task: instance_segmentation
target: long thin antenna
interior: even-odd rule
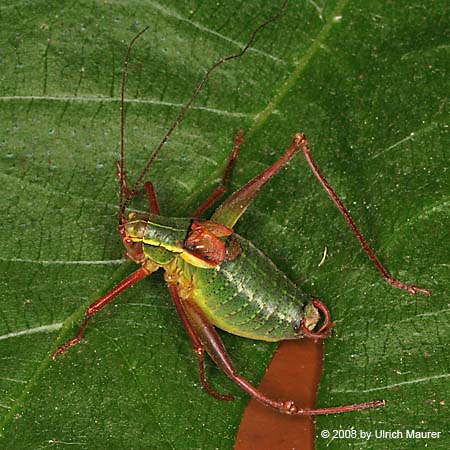
[[[135,195],[147,172],[154,160],[173,132],[185,115],[187,111],[201,91],[204,85],[209,78],[213,71],[226,62],[243,56],[253,44],[258,33],[264,28],[279,18],[283,14],[289,0],[285,0],[279,11],[273,16],[257,27],[253,32],[246,46],[238,53],[222,58],[212,65],[206,72],[203,78],[197,86],[188,102],[184,106],[166,134],[165,135],[148,161],[131,190],[128,191],[124,202],[123,199],[123,186],[120,187],[120,217],[123,217],[124,212],[130,201]],[[121,108],[122,112],[121,127],[121,154],[120,169],[122,173],[121,177],[125,177],[123,165],[124,160],[123,149],[124,105],[123,96],[124,98],[126,75],[126,68],[128,63],[128,59],[132,46],[136,40],[146,29],[144,29],[134,38],[129,47],[124,66],[124,73],[122,81],[122,103]],[[122,179],[121,184],[124,184]]]
[[[124,133],[125,129],[125,94],[128,63],[132,48],[134,44],[139,38],[149,27],[147,26],[136,35],[130,43],[128,47],[122,71],[121,94],[120,113],[121,111],[120,134],[120,157],[118,169],[118,175],[120,179],[120,197],[119,206],[120,204],[119,213],[119,222],[122,222],[122,216],[125,209],[124,203],[124,188],[126,185],[126,176],[124,171],[125,153]],[[126,203],[130,200],[127,198]]]

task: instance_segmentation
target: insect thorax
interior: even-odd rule
[[[170,263],[174,257],[179,256],[189,264],[198,268],[211,269],[221,264],[227,257],[236,258],[239,254],[239,250],[232,238],[233,230],[230,228],[212,221],[187,218],[170,218],[152,214],[130,213],[129,218],[125,224],[120,227],[125,246],[134,253],[140,252],[141,257],[148,259],[161,266]],[[141,262],[138,257],[131,257],[137,262]],[[134,247],[140,247],[137,252]]]

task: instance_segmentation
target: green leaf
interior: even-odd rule
[[[114,162],[118,158],[121,66],[128,42],[146,25],[151,26],[132,52],[127,93],[127,171],[134,180],[208,66],[221,57],[238,51],[256,27],[279,8],[269,2],[71,2],[22,2],[1,6],[1,151],[2,211],[0,353],[0,448],[9,450],[60,447],[99,449],[231,449],[247,397],[210,363],[206,372],[214,388],[237,395],[238,401],[220,404],[199,387],[196,361],[159,273],[137,284],[90,322],[84,342],[55,363],[49,357],[58,344],[73,336],[87,306],[135,268],[122,260],[123,248],[117,230],[118,201]],[[276,160],[298,130],[306,133],[317,161],[386,266],[397,277],[433,290],[433,297],[412,296],[389,286],[382,280],[299,155],[272,181],[237,224],[236,230],[259,246],[290,278],[327,303],[338,326],[326,344],[325,366],[318,402],[323,407],[385,398],[386,408],[318,418],[318,430],[402,431],[402,439],[317,439],[317,448],[415,448],[425,442],[406,437],[406,430],[441,432],[440,438],[426,441],[431,448],[448,448],[450,358],[447,351],[449,335],[448,133],[449,113],[449,5],[447,1],[341,2],[292,1],[283,17],[260,34],[252,50],[240,60],[231,62],[215,73],[150,170],[164,215],[187,216],[211,193],[225,167],[235,133],[243,127],[247,135],[232,182],[236,189]],[[222,334],[237,367],[255,384],[260,380],[275,346]],[[318,267],[325,246],[329,250],[325,265]]]

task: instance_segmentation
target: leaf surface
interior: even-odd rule
[[[268,2],[111,2],[61,1],[51,7],[43,1],[1,6],[1,83],[0,87],[2,212],[0,339],[0,448],[12,450],[70,447],[74,449],[230,449],[248,398],[210,363],[206,371],[214,388],[237,395],[237,401],[222,404],[204,393],[199,385],[196,361],[159,273],[137,284],[91,322],[83,343],[53,364],[48,357],[58,344],[73,336],[87,306],[135,268],[122,259],[123,248],[117,230],[118,199],[114,168],[119,146],[119,102],[122,61],[129,41],[147,24],[151,27],[133,50],[127,92],[127,171],[134,180],[208,66],[221,57],[238,51],[257,26],[278,8]],[[294,281],[327,303],[338,326],[326,345],[326,359],[318,402],[321,407],[386,398],[387,408],[318,419],[318,430],[410,430],[443,432],[430,446],[449,448],[450,437],[443,427],[449,420],[449,276],[448,193],[449,53],[448,2],[340,2],[292,1],[283,17],[261,33],[248,55],[223,67],[210,81],[149,172],[165,215],[187,216],[209,195],[224,170],[235,133],[243,127],[247,135],[233,178],[233,188],[239,187],[276,160],[298,130],[306,133],[317,161],[390,271],[401,279],[433,290],[433,297],[411,296],[388,286],[381,279],[300,156],[271,181],[235,227],[238,232],[254,242]],[[262,377],[274,345],[222,334],[237,367],[255,384]],[[412,439],[342,439],[317,437],[317,448],[414,448],[422,442]],[[325,264],[318,267],[325,246],[329,253]]]

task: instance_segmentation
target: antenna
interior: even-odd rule
[[[148,27],[139,32],[131,42],[128,48],[123,68],[122,83],[121,106],[121,150],[119,166],[119,174],[121,183],[120,190],[120,202],[119,219],[122,220],[124,212],[132,198],[136,195],[138,189],[151,165],[169,138],[201,91],[212,73],[220,66],[228,61],[239,58],[244,55],[253,44],[258,33],[264,28],[279,18],[283,13],[289,1],[285,0],[279,11],[273,16],[257,27],[253,32],[248,42],[240,52],[222,58],[209,67],[200,83],[198,84],[191,97],[183,107],[175,120],[149,159],[131,190],[127,189],[126,197],[124,200],[124,187],[126,183],[124,168],[124,123],[125,119],[124,102],[127,69],[128,61],[132,47],[135,42],[148,28]]]
[[[119,222],[122,223],[122,216],[125,209],[124,202],[124,191],[126,184],[126,176],[124,171],[125,153],[124,131],[125,125],[125,94],[128,63],[132,48],[134,44],[149,27],[149,25],[143,29],[133,38],[128,47],[122,70],[121,92],[120,109],[121,116],[120,129],[120,159],[118,165],[118,174],[120,181]],[[128,191],[126,202],[129,201],[130,194]]]

